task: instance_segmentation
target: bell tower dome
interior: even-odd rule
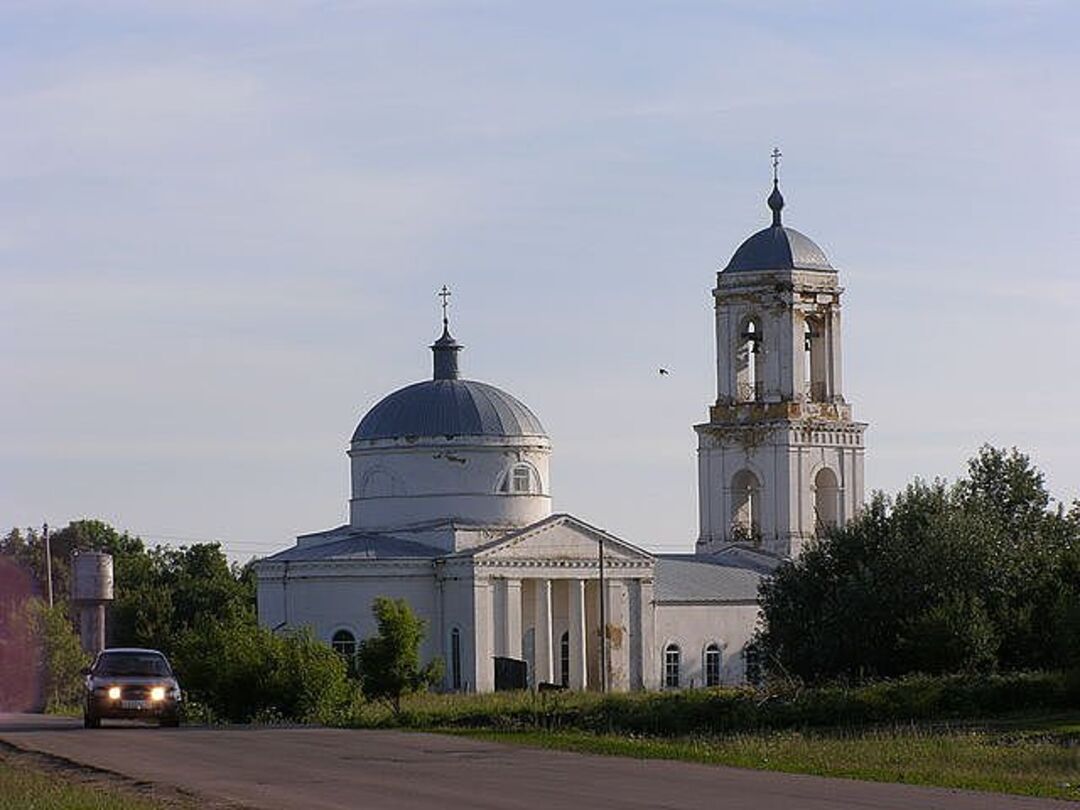
[[[805,546],[831,527],[841,526],[856,514],[863,504],[864,423],[855,422],[843,392],[841,360],[841,294],[838,274],[816,243],[781,221],[785,203],[778,184],[779,150],[773,150],[773,188],[768,200],[772,224],[745,240],[718,275],[714,291],[717,359],[717,397],[706,423],[694,426],[699,438],[699,553],[709,553],[733,543],[745,543],[779,556],[797,556]]]

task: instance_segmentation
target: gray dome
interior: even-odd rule
[[[476,381],[457,379],[435,379],[415,383],[392,393],[379,402],[364,416],[352,437],[352,441],[408,437],[444,437],[467,436],[518,437],[529,436],[546,437],[546,432],[536,415],[518,399],[496,387]]]
[[[821,248],[808,237],[792,228],[780,225],[773,225],[754,234],[744,241],[735,252],[723,272],[736,272],[766,270],[786,270],[790,269],[835,272]]]

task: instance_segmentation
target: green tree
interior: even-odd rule
[[[860,518],[808,550],[799,560],[783,565],[762,588],[763,625],[756,640],[767,667],[813,681],[838,677],[895,676],[914,671],[934,672],[1008,670],[1064,667],[1074,660],[1080,612],[1080,507],[1053,509],[1042,475],[1019,451],[984,447],[969,463],[967,476],[955,483],[914,481],[892,501],[876,493]]]
[[[82,671],[90,662],[90,656],[82,651],[79,638],[74,629],[65,604],[59,603],[50,608],[43,600],[32,598],[24,603],[29,625],[39,644],[44,703],[47,712],[78,706],[82,698]]]
[[[400,713],[401,699],[404,695],[424,689],[436,684],[442,678],[443,668],[441,659],[436,658],[424,666],[420,665],[419,649],[426,630],[426,622],[415,615],[406,600],[379,597],[374,600],[372,609],[377,623],[378,631],[376,635],[363,640],[358,647],[357,660],[363,694],[369,698],[388,701],[396,714]]]

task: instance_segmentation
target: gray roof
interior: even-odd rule
[[[443,550],[417,542],[388,535],[372,533],[357,533],[347,535],[342,539],[318,544],[293,547],[263,559],[262,562],[288,562],[340,560],[411,559],[409,558],[432,559],[445,554]]]
[[[507,392],[486,383],[459,379],[434,379],[415,383],[390,394],[375,405],[362,419],[352,437],[352,441],[409,437],[493,436],[510,437],[532,436],[543,437],[547,435],[537,416],[525,405]]]
[[[781,563],[778,559],[737,547],[729,547],[714,554],[657,555],[655,574],[655,597],[658,602],[712,602],[757,600],[760,583]]]
[[[764,270],[780,270],[793,269],[835,272],[821,248],[809,238],[795,229],[781,225],[774,225],[757,232],[744,241],[733,255],[723,272],[740,272]]]

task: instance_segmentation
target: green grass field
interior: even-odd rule
[[[55,773],[48,773],[0,759],[0,810],[163,810],[164,805],[99,786],[79,784]]]
[[[1002,676],[913,677],[852,687],[832,686],[772,693],[744,688],[622,694],[509,692],[483,695],[415,695],[406,699],[399,717],[382,704],[365,704],[347,725],[423,729],[565,750],[647,758],[661,758],[829,776],[991,791],[1080,800],[1080,724],[1075,677],[1061,674],[1033,673]]]
[[[489,740],[596,754],[668,759],[827,776],[1011,793],[1033,796],[1080,800],[1080,716],[1014,717],[989,724],[915,725],[871,728],[804,731],[778,731],[678,738],[600,734],[569,730],[535,731],[456,730],[452,732]]]

